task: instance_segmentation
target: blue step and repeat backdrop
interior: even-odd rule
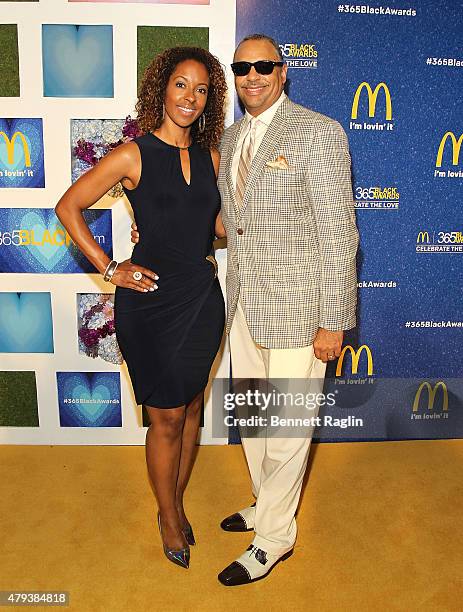
[[[455,0],[396,1],[346,4],[325,0],[138,0],[53,0],[0,2],[3,9],[0,27],[0,94],[2,109],[0,116],[0,442],[15,444],[144,444],[146,420],[135,404],[129,380],[114,337],[112,285],[103,282],[77,250],[52,211],[63,192],[107,152],[134,135],[133,113],[138,81],[151,57],[169,45],[192,44],[209,48],[225,66],[230,92],[227,125],[233,121],[233,79],[230,68],[235,42],[254,32],[264,32],[277,39],[289,68],[288,93],[293,100],[336,119],[344,128],[350,141],[354,194],[360,235],[358,328],[348,333],[341,358],[328,368],[325,392],[337,394],[335,405],[324,411],[336,425],[323,421],[314,438],[325,440],[435,438],[463,437],[462,407],[463,265],[462,181],[463,5]],[[121,260],[130,255],[130,210],[117,186],[86,213],[93,235],[109,255]],[[208,399],[200,443],[233,443],[239,440],[233,428],[219,436],[213,434],[212,412],[222,408]],[[229,361],[226,346],[212,370],[220,390],[228,383]],[[225,275],[225,250],[217,251],[222,282]],[[242,112],[235,102],[235,119]]]
[[[352,429],[336,434],[327,429],[318,432],[320,439],[379,439],[463,437],[462,403],[463,281],[463,146],[463,45],[463,4],[455,0],[435,0],[343,3],[326,0],[237,0],[237,42],[247,35],[257,32],[267,33],[278,42],[289,68],[287,93],[293,101],[336,119],[345,129],[350,144],[353,186],[360,240],[358,260],[359,298],[358,327],[346,336],[347,347],[339,360],[328,369],[327,391],[344,389],[337,406],[365,418],[361,434]],[[236,103],[235,118],[241,117],[241,110]]]

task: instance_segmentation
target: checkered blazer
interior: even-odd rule
[[[338,122],[286,99],[279,107],[253,159],[247,180],[241,209],[236,203],[231,170],[233,156],[243,120],[236,122],[225,131],[221,145],[221,160],[218,179],[222,200],[222,215],[227,234],[227,272],[226,283],[228,308],[226,329],[229,333],[240,295],[250,332],[256,343],[268,348],[294,348],[311,345],[319,326],[330,330],[344,330],[355,327],[357,284],[355,259],[358,240],[351,183],[350,158],[346,134]],[[266,162],[275,160],[280,155],[285,156],[289,169],[277,169],[267,166]]]

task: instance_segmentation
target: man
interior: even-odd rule
[[[229,333],[233,378],[324,378],[327,361],[339,357],[344,330],[354,327],[357,285],[355,259],[358,241],[351,185],[350,160],[346,135],[338,122],[291,102],[283,92],[287,70],[277,43],[263,34],[245,37],[237,47],[232,65],[237,93],[245,108],[245,116],[226,130],[221,145],[221,159],[218,182],[222,198],[222,216],[227,235],[228,262],[227,269],[227,329]],[[311,438],[241,438],[251,476],[255,504],[224,520],[221,527],[230,531],[254,530],[256,536],[246,552],[219,574],[219,580],[226,585],[245,584],[265,576],[275,564],[292,553],[296,536],[295,515],[307,462]]]
[[[338,122],[291,102],[283,92],[288,72],[277,43],[265,35],[253,35],[242,40],[235,51],[233,68],[237,93],[245,108],[245,116],[226,130],[221,145],[221,158],[218,181],[222,199],[222,216],[227,235],[227,330],[229,334],[233,378],[310,379],[323,381],[327,362],[340,356],[344,330],[354,327],[357,288],[355,258],[358,242],[351,185],[350,160],[346,135]],[[223,520],[221,526],[228,531],[255,531],[254,539],[245,552],[218,575],[219,581],[227,586],[249,583],[265,577],[276,564],[292,554],[297,532],[295,517],[311,442],[311,435],[301,438],[241,437],[251,477],[255,503]]]

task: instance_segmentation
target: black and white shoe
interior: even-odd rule
[[[293,552],[293,548],[284,553],[279,555],[275,555],[265,551],[251,544],[245,552],[218,575],[218,579],[224,586],[232,586],[248,584],[266,577],[276,564],[289,558]]]
[[[255,511],[256,502],[255,501],[252,505],[244,509],[225,518],[220,525],[223,530],[233,532],[242,532],[253,531],[254,527]]]

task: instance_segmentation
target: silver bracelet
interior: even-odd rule
[[[108,265],[103,275],[103,279],[106,281],[111,281],[112,278],[117,268],[118,264],[118,262],[114,260],[111,260]]]

